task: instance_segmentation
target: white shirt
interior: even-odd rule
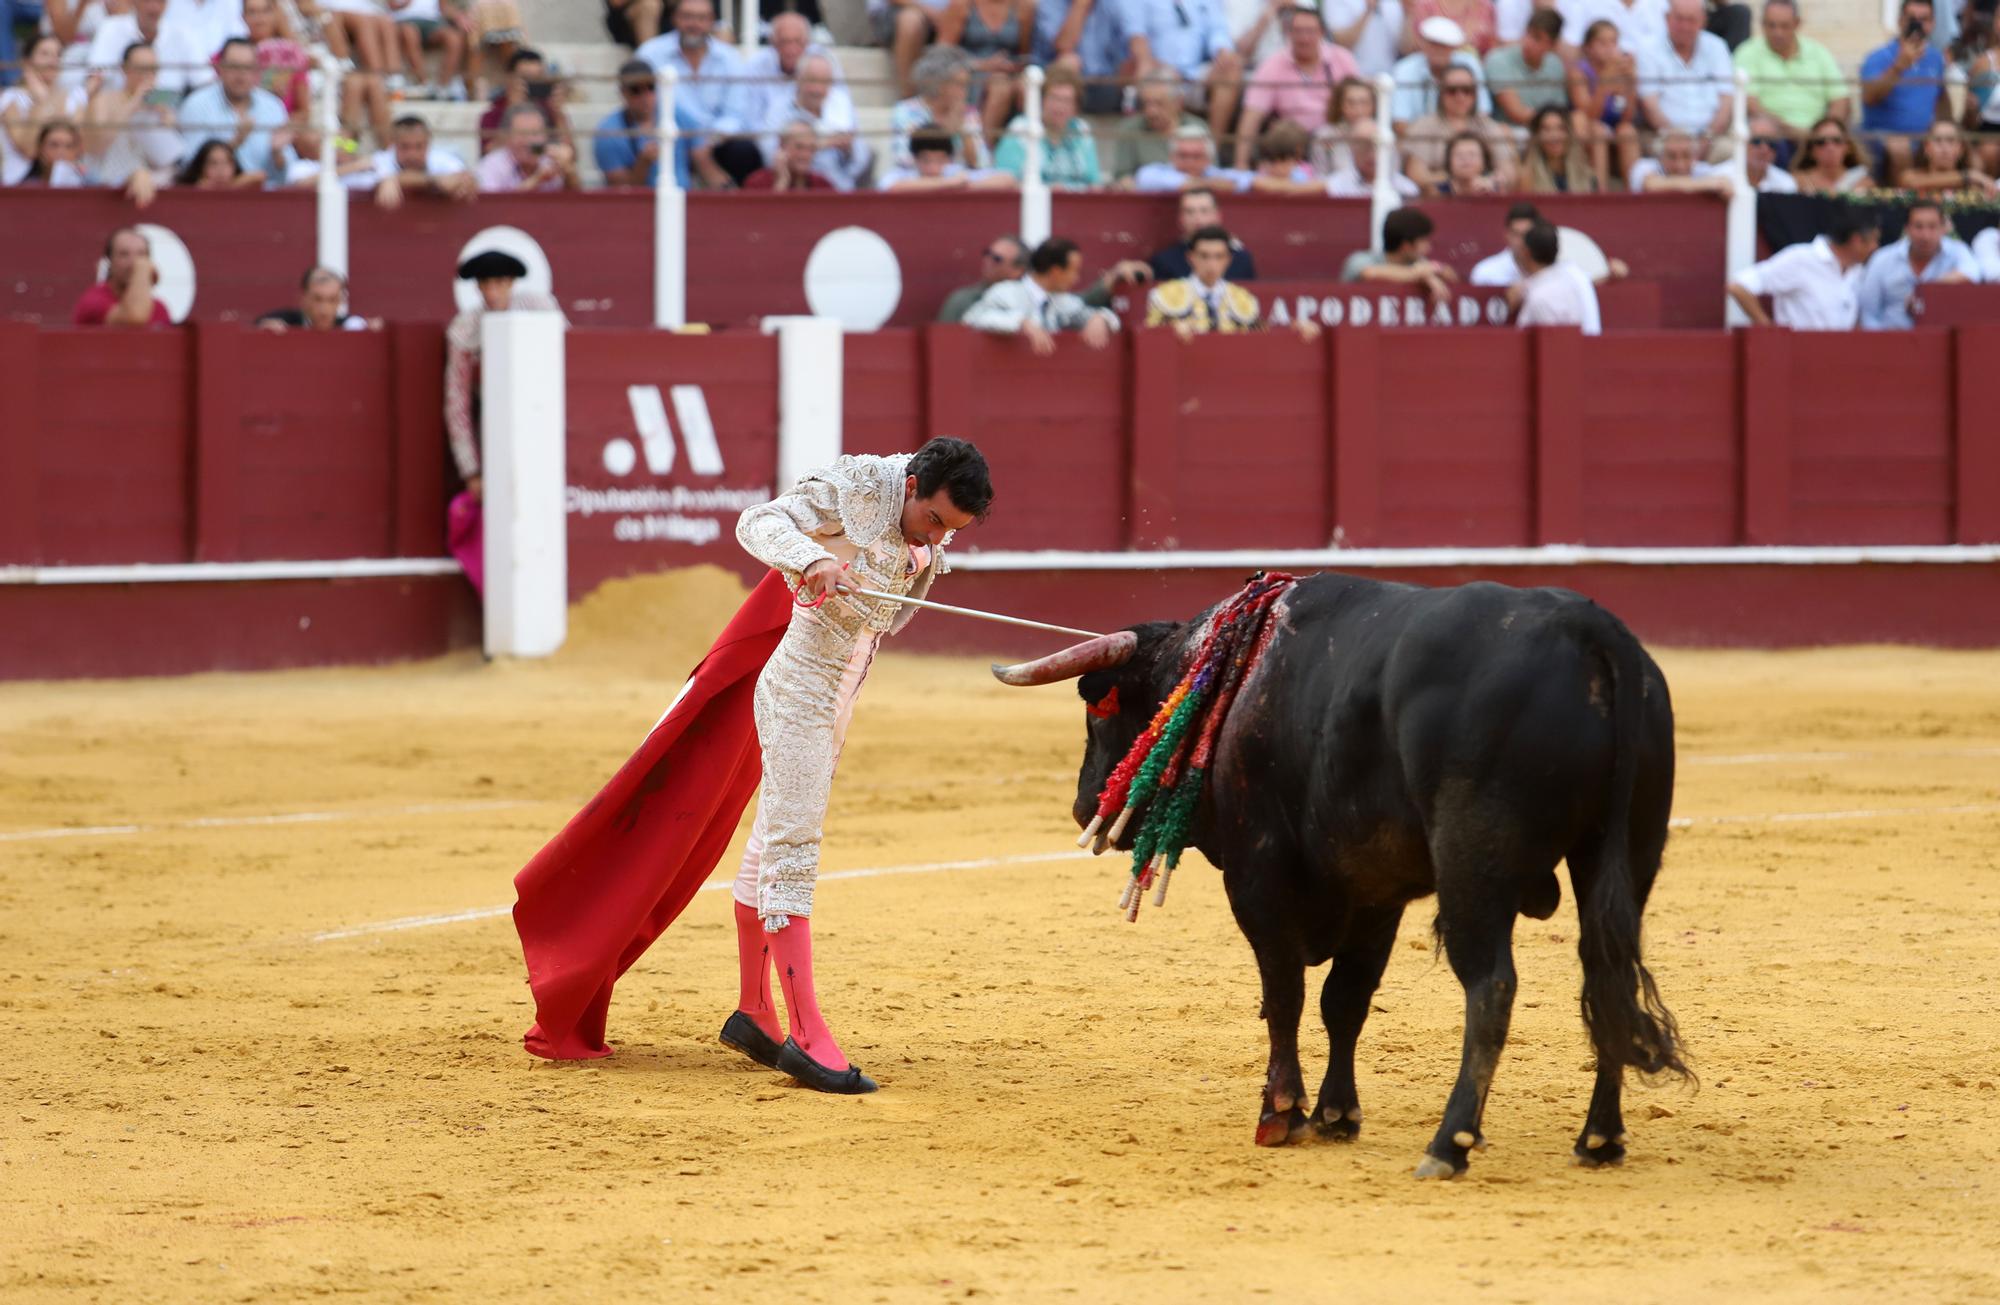
[[[1654,98],[1669,123],[1689,131],[1705,132],[1714,120],[1724,96],[1733,96],[1735,69],[1727,43],[1710,32],[1699,31],[1692,56],[1684,60],[1666,37],[1647,47],[1637,57],[1639,94]]]
[[[1639,160],[1632,166],[1629,176],[1629,189],[1634,192],[1643,191],[1647,178],[1663,174],[1662,163],[1656,158],[1647,157]],[[1702,178],[1721,173],[1720,167],[1697,160],[1692,164],[1691,177]]]
[[[795,95],[796,73],[788,74],[781,69],[777,51],[769,45],[762,45],[745,60],[742,76],[748,79],[748,95],[751,102],[745,114],[745,123],[753,129],[763,126],[783,107],[792,104]],[[799,61],[816,56],[825,59],[831,68],[833,81],[822,107],[822,118],[844,120],[848,125],[841,130],[853,130],[854,114],[853,102],[839,63],[831,50],[814,42],[807,46]]]
[[[1351,164],[1331,174],[1326,180],[1325,193],[1331,197],[1370,198],[1373,194],[1374,182],[1361,177],[1357,169]],[[1405,198],[1418,197],[1419,188],[1404,175],[1394,174],[1391,179],[1396,193]]]
[[[1533,0],[1496,0],[1495,4],[1497,40],[1501,44],[1517,43],[1521,38],[1533,9]]]
[[[1757,184],[1756,189],[1761,193],[1798,194],[1798,187],[1796,181],[1790,172],[1774,166],[1766,169],[1765,177]]]
[[[162,18],[153,47],[160,66],[157,84],[160,89],[180,93],[207,85],[217,78],[207,53],[201,49],[198,35],[172,20],[171,14]],[[123,14],[106,18],[93,38],[86,59],[88,67],[102,71],[105,88],[123,88],[122,63],[127,47],[143,40],[135,15]]]
[[[300,157],[287,148],[283,184],[290,187],[318,177],[321,170],[320,161]],[[339,178],[341,185],[350,190],[371,190],[380,180],[375,167],[352,171]]]
[[[1581,46],[1588,27],[1600,19],[1612,22],[1619,30],[1619,43],[1622,50],[1637,57],[1654,44],[1666,40],[1666,0],[1635,0],[1629,6],[1621,0],[1558,0],[1558,11],[1565,20],[1561,40],[1572,45]]]
[[[450,151],[434,144],[429,147],[424,166],[425,174],[434,177],[452,175],[466,171],[465,162]],[[393,149],[381,149],[373,155],[370,182],[401,174]],[[314,163],[308,175],[316,174],[318,164]]]
[[[1851,330],[1858,324],[1858,291],[1862,267],[1842,271],[1827,239],[1823,235],[1806,244],[1794,244],[1738,273],[1732,281],[1758,295],[1769,295],[1774,302],[1774,321],[1797,330]]]
[[[123,128],[110,134],[110,142],[92,165],[92,178],[99,185],[122,187],[138,169],[145,168],[153,172],[156,180],[166,180],[171,169],[181,161],[185,142],[180,132],[164,125],[159,110],[143,105],[129,116]]]
[[[249,34],[242,15],[242,0],[170,0],[162,23],[171,23],[189,33],[210,59],[219,51],[224,41],[232,37],[245,37]]]
[[[1266,0],[1223,0],[1224,15],[1232,41],[1241,41],[1267,7]],[[1284,41],[1283,27],[1275,17],[1267,24],[1263,36],[1256,47],[1246,57],[1246,63],[1252,67],[1279,48]]]
[[[1485,287],[1505,287],[1515,285],[1520,279],[1520,269],[1512,251],[1504,250],[1481,260],[1472,267],[1468,280],[1470,284]]]
[[[1517,318],[1517,326],[1550,325],[1572,325],[1580,327],[1583,334],[1593,336],[1601,334],[1601,319],[1595,291],[1587,275],[1575,265],[1558,262],[1529,276],[1523,284],[1522,305]]]
[[[33,160],[17,151],[10,132],[0,129],[0,185],[16,185],[29,169]],[[13,109],[24,122],[33,112],[34,100],[25,88],[17,85],[0,92],[0,115]],[[81,86],[69,89],[66,96],[64,116],[75,122],[80,123],[89,98]]]
[[[1399,43],[1404,23],[1404,11],[1400,0],[1379,0],[1379,4],[1351,48],[1362,76],[1372,78],[1390,72],[1399,57]],[[1366,14],[1368,0],[1328,0],[1321,9],[1328,32],[1347,28]]]
[[[393,11],[391,15],[396,21],[424,21],[439,22],[443,21],[439,0],[408,0],[404,7]]]
[[[2000,228],[1987,228],[1976,235],[1969,246],[1979,266],[1982,279],[1987,282],[2000,282]]]

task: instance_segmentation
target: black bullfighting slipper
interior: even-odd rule
[[[789,1075],[808,1088],[828,1094],[857,1095],[876,1092],[879,1086],[854,1065],[838,1073],[811,1059],[789,1035],[779,1050],[775,1068]]]
[[[744,1011],[738,1010],[729,1016],[719,1034],[719,1041],[739,1051],[758,1063],[772,1069],[782,1069],[779,1043],[774,1042]]]

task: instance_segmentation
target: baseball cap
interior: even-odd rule
[[[1417,33],[1421,39],[1454,48],[1465,45],[1467,40],[1464,30],[1456,21],[1442,15],[1434,15],[1418,25]]]

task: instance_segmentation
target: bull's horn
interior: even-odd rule
[[[1009,666],[993,665],[992,672],[1001,682],[1018,687],[1032,687],[1080,677],[1090,672],[1122,665],[1130,659],[1137,646],[1137,635],[1128,629],[1095,638],[1039,659]]]

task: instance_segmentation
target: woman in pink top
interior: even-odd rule
[[[1492,0],[1407,0],[1405,10],[1408,33],[1403,45],[1406,50],[1416,49],[1414,33],[1425,20],[1434,16],[1443,16],[1457,23],[1463,31],[1468,45],[1476,49],[1482,58],[1498,43],[1496,8]]]

